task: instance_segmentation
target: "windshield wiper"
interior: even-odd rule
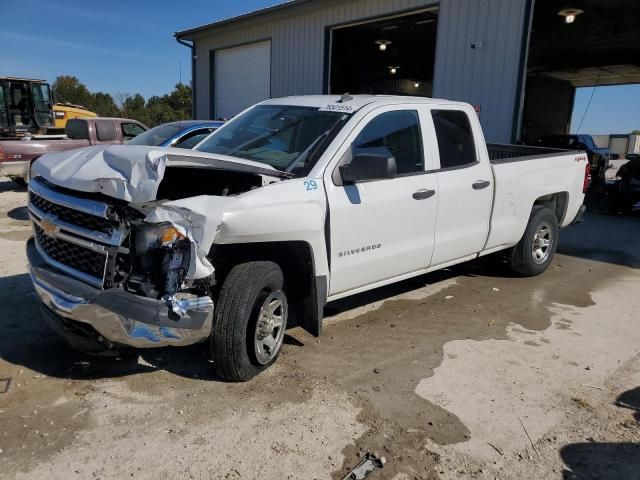
[[[313,158],[317,152],[319,148],[323,145],[325,139],[332,135],[340,123],[344,121],[348,116],[343,114],[331,127],[324,132],[313,142],[294,160],[285,168],[285,172],[290,172],[299,164],[304,160],[306,162],[307,158]]]

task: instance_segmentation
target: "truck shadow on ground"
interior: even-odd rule
[[[640,237],[640,215],[626,216],[607,215],[589,212],[586,216],[584,222],[562,231],[558,249],[558,253],[565,255],[634,268],[640,268],[640,251],[637,247],[637,242]]]
[[[89,356],[73,350],[47,327],[41,317],[36,297],[27,274],[0,277],[0,302],[5,312],[0,318],[0,357],[11,364],[23,366],[49,376],[77,379],[112,378],[162,370],[188,378],[208,380],[219,380],[213,373],[206,344],[183,348],[168,348],[149,350],[135,350],[117,359]],[[563,231],[559,251],[566,255],[635,268],[640,268],[640,253],[634,246],[640,233],[640,223],[634,218],[622,218],[591,214],[585,223]],[[512,276],[499,256],[492,255],[472,262],[421,276],[333,302],[325,308],[325,319],[376,302],[385,301],[410,292],[454,278],[462,279],[467,278],[508,279]],[[286,345],[294,351],[305,345],[293,335],[285,338]],[[20,207],[13,210],[13,217],[22,219],[25,212]],[[527,280],[523,287],[529,289],[536,286]],[[598,253],[598,245],[604,245],[605,254]],[[593,276],[598,277],[608,272],[602,270],[599,275],[594,268]],[[607,232],[606,239],[602,238],[602,232]]]
[[[0,358],[9,363],[21,366],[51,377],[78,379],[114,378],[137,374],[163,370],[192,379],[217,380],[208,360],[208,352],[204,345],[182,348],[166,348],[150,350],[132,350],[117,358],[98,357],[84,354],[73,349],[48,328],[41,316],[37,299],[28,274],[0,277],[0,303],[3,307],[3,313],[0,317]]]
[[[5,181],[0,181],[0,193],[8,191],[20,192],[28,190],[27,189],[26,184],[25,186],[19,185],[11,180],[7,179],[3,180]]]
[[[560,450],[560,455],[567,468],[563,473],[563,480],[640,480],[640,444],[631,442],[607,443],[590,442],[588,443],[579,443],[567,445]],[[640,423],[640,386],[620,394],[615,403],[618,407],[633,410],[636,421]]]
[[[29,274],[0,277],[0,305],[4,305],[4,313],[0,318],[0,359],[15,365],[19,365],[47,376],[72,379],[88,379],[115,378],[163,370],[186,378],[212,381],[223,381],[214,374],[206,344],[177,348],[141,349],[124,351],[121,356],[112,358],[85,354],[73,349],[47,326],[42,317]],[[448,269],[367,292],[333,303],[326,308],[325,315],[328,319],[338,313],[416,290],[425,286],[458,276],[461,272]],[[304,347],[304,343],[293,336],[286,335],[283,343],[294,348]]]
[[[17,207],[7,212],[7,216],[11,219],[19,221],[29,221],[29,212],[27,206],[20,206],[22,207]]]
[[[617,399],[615,403],[616,406],[634,411],[634,417],[636,421],[640,423],[640,386],[635,388],[627,391],[620,395]]]

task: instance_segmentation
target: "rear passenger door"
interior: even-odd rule
[[[476,114],[470,109],[466,109],[434,106],[431,112],[433,143],[438,146],[436,163],[439,167],[436,172],[439,196],[437,222],[434,251],[431,263],[434,266],[466,257],[479,252],[484,248],[489,231],[493,189],[493,176],[487,155],[477,148],[478,142],[485,143],[478,122],[471,123],[469,115]]]

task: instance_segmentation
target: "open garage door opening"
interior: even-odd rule
[[[431,9],[416,13],[359,23],[354,25],[335,27],[330,30],[330,47],[329,92],[335,94],[349,93],[356,94],[382,94],[428,96],[432,95],[438,19],[438,9]]]
[[[585,0],[565,3],[554,0],[536,0],[533,15],[527,69],[525,96],[521,127],[521,141],[534,145],[541,136],[569,134],[576,88],[584,87],[640,83],[640,2],[636,0]]]

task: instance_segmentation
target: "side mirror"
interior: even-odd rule
[[[344,184],[354,184],[361,181],[385,179],[393,179],[397,174],[397,168],[395,158],[387,155],[374,153],[362,153],[354,156],[350,163],[339,167],[340,175]]]

